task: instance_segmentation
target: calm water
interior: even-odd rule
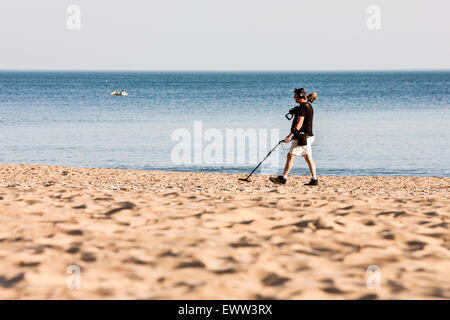
[[[278,139],[284,138],[289,132],[290,123],[283,116],[293,104],[292,91],[294,87],[304,87],[309,91],[318,91],[319,97],[315,104],[313,155],[320,175],[361,175],[450,176],[450,72],[302,73],[177,73],[40,72],[0,72],[0,163],[34,163],[71,166],[194,171],[232,172],[247,172],[254,166],[251,155],[259,159],[270,149],[270,133],[279,131]],[[246,128],[267,132],[268,136],[260,148],[246,147],[246,163],[228,165],[199,163],[181,165],[174,163],[171,152],[178,143],[170,138],[174,130],[185,128],[194,135],[194,121],[202,121],[203,131],[214,127],[225,136],[226,129]],[[303,160],[297,158],[293,174],[304,174],[308,172]],[[108,94],[115,89],[127,89],[129,97],[113,97]],[[287,150],[279,150],[279,165],[283,165]],[[280,172],[276,168],[265,166],[263,173]]]

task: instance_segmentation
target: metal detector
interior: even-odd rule
[[[250,178],[252,175],[260,166],[270,155],[273,151],[275,151],[278,146],[282,143],[284,142],[284,140],[280,140],[272,149],[266,156],[254,169],[246,178],[239,178],[238,180],[247,182],[251,182]]]

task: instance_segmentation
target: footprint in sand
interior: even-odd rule
[[[410,242],[407,242],[408,247],[410,247],[407,249],[411,252],[423,250],[424,248],[427,244],[425,242],[417,241],[409,241]]]
[[[214,273],[218,275],[228,274],[232,274],[237,272],[237,270],[232,268],[226,268],[228,269],[217,270],[211,271]]]
[[[441,227],[447,229],[448,225],[448,223],[444,222],[430,226],[428,227],[431,228],[436,228]]]
[[[391,280],[387,283],[390,288],[393,294],[394,293],[398,293],[406,290],[406,288],[402,285],[398,283]]]
[[[18,283],[25,279],[25,273],[22,272],[11,278],[9,278],[9,279],[4,276],[0,276],[0,287],[5,288],[11,288],[13,287]]]
[[[82,253],[82,255],[81,260],[87,262],[95,262],[97,260],[94,254],[89,252],[86,252]]]
[[[121,261],[124,263],[130,263],[138,265],[153,265],[153,263],[144,261],[134,257],[129,257]]]
[[[188,282],[180,281],[182,282],[178,282],[173,286],[178,287],[185,287],[190,291],[195,289],[196,287],[196,285],[187,283]]]
[[[377,218],[379,216],[387,215],[391,215],[392,213],[394,218],[404,215],[406,215],[406,212],[404,211],[384,211],[386,212],[381,212],[377,214]]]
[[[70,230],[66,232],[69,235],[77,236],[81,236],[83,235],[83,231],[81,230]]]
[[[384,239],[389,240],[393,240],[395,239],[395,235],[388,229],[381,231],[381,237]]]
[[[274,300],[277,299],[273,296],[264,296],[260,294],[256,294],[254,297],[255,300]]]
[[[375,224],[375,222],[371,220],[363,220],[362,223],[367,226],[374,226]]]
[[[40,262],[20,262],[19,265],[19,267],[35,267],[40,265],[42,263]]]
[[[128,210],[136,208],[136,206],[134,203],[126,201],[127,202],[123,202],[119,203],[119,207],[111,210],[103,214],[106,216],[111,216],[123,210]]]
[[[333,286],[331,287],[323,288],[322,291],[323,291],[330,294],[345,294],[346,292],[339,289],[339,288]]]
[[[254,220],[245,220],[243,221],[237,223],[239,224],[248,225],[254,222]]]
[[[45,249],[53,248],[53,246],[49,244],[41,244],[43,245],[39,245],[34,248],[34,254],[40,254],[44,253]]]
[[[167,257],[176,257],[179,255],[174,253],[170,250],[166,250],[168,251],[165,251],[159,255],[160,258]]]
[[[261,281],[265,286],[280,286],[289,281],[290,281],[290,278],[280,276],[275,273],[269,273],[268,275],[264,277]]]
[[[205,264],[203,262],[196,260],[194,261],[188,262],[184,262],[179,264],[175,267],[176,269],[189,268],[205,268]]]
[[[363,296],[362,295],[359,299],[358,297],[358,300],[373,300],[378,299],[378,295],[376,294],[368,294]]]
[[[254,247],[260,247],[260,245],[251,243],[249,242],[245,239],[241,239],[239,242],[231,243],[230,246],[234,248]]]
[[[74,254],[78,253],[80,250],[81,249],[77,246],[73,246],[66,250],[67,253]]]

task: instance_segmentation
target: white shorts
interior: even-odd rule
[[[291,143],[291,145],[289,153],[298,156],[303,156],[307,155],[312,156],[312,148],[311,146],[314,141],[314,136],[312,136],[307,138],[307,145],[303,146],[299,146],[298,144],[298,140],[293,140]]]

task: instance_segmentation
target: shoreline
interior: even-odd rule
[[[183,169],[175,170],[172,168],[153,168],[149,169],[137,168],[117,168],[77,166],[53,165],[38,163],[0,163],[0,166],[12,166],[45,167],[63,168],[84,169],[106,170],[131,171],[157,173],[161,172],[172,173],[190,173],[207,174],[230,175],[247,175],[254,169],[255,165],[249,165],[245,172],[228,172],[224,170],[223,172],[219,171],[207,171],[202,169],[208,167],[199,167],[199,170]],[[325,177],[337,177],[360,178],[369,177],[392,178],[437,178],[450,179],[450,176],[444,175],[445,176],[435,175],[406,175],[372,174],[368,173],[368,174],[325,174],[318,176]],[[305,173],[303,174],[290,173],[289,177],[302,177],[306,176],[311,177],[307,167],[304,167]],[[253,176],[273,176],[277,173],[265,174],[254,173]],[[233,169],[232,165],[229,169]]]
[[[302,186],[310,177],[300,176],[291,177],[286,186],[273,186],[265,176],[255,176],[253,183],[239,182],[237,174],[144,171],[120,169],[97,169],[36,165],[0,165],[0,298],[5,299],[450,299],[450,234],[449,230],[450,206],[450,178],[398,177],[321,177],[319,188]],[[366,287],[370,266],[378,266],[381,273],[380,289]],[[73,291],[66,286],[72,274],[67,272],[72,265],[80,268],[81,288]]]
[[[284,193],[295,193],[304,191],[308,194],[316,193],[325,194],[381,196],[422,197],[439,197],[450,198],[450,177],[368,176],[319,176],[320,185],[316,187],[307,187],[302,185],[310,180],[310,175],[289,175],[287,185],[277,186],[268,181],[268,177],[274,175],[265,175],[253,174],[251,183],[241,182],[236,179],[246,177],[248,173],[243,174],[229,173],[199,172],[171,171],[153,171],[129,169],[97,168],[57,166],[30,164],[0,164],[0,187],[11,187],[27,189],[42,187],[64,187],[88,189],[96,189],[145,191],[162,192],[167,188],[187,192],[232,192],[257,193],[272,192],[276,189]],[[191,178],[198,183],[194,186],[185,181]]]

